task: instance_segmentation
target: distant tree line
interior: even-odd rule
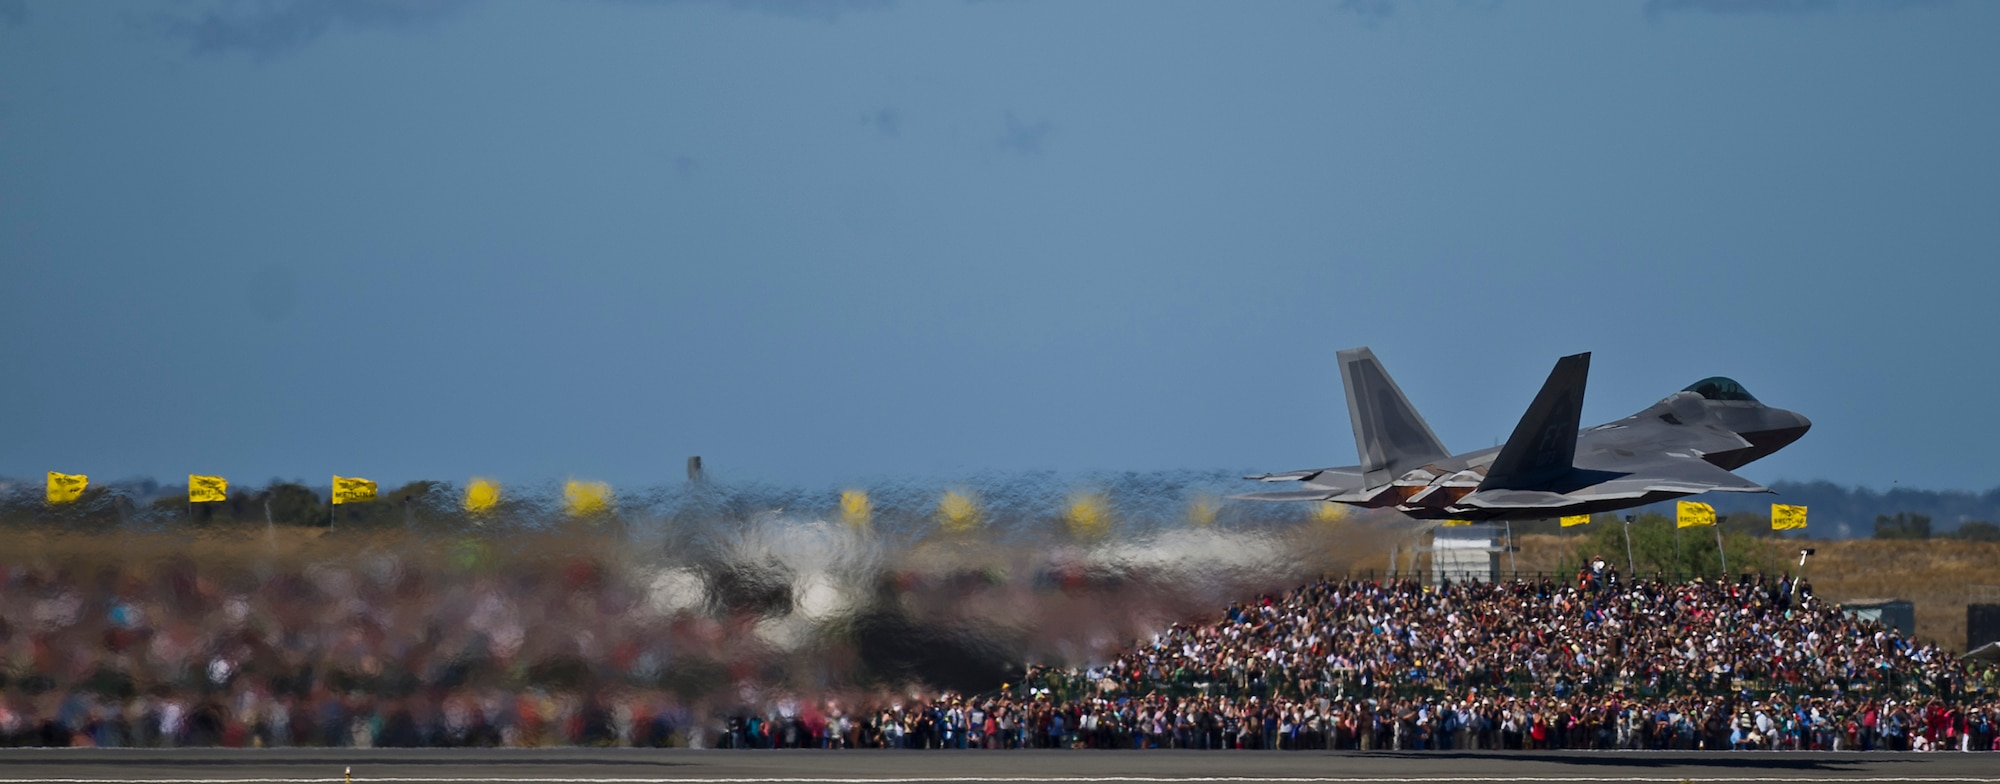
[[[613,503],[601,513],[572,513],[560,484],[515,484],[501,488],[498,505],[480,514],[466,510],[465,488],[449,482],[421,481],[381,489],[375,502],[328,505],[329,488],[275,478],[261,487],[233,482],[225,501],[190,504],[185,488],[147,479],[94,481],[76,503],[46,505],[41,477],[27,479],[0,478],[0,526],[51,526],[73,531],[254,526],[343,528],[397,526],[426,531],[537,529],[571,526],[650,525],[663,522],[676,529],[711,521],[748,521],[768,514],[839,521],[842,486],[815,487],[754,482],[728,483],[711,479],[613,488]],[[932,478],[865,486],[873,531],[935,532],[940,501],[948,490],[975,498],[982,530],[993,536],[1035,537],[1068,530],[1062,522],[1071,497],[1084,487],[1108,500],[1114,530],[1127,533],[1190,524],[1190,510],[1198,499],[1214,499],[1242,487],[1240,472],[1176,471],[1067,475],[1044,471],[986,475],[955,481]],[[1245,504],[1211,508],[1205,522],[1225,526],[1285,525],[1310,519],[1310,504]]]
[[[1954,534],[1967,525],[1974,529],[1968,538],[1987,536],[1989,521],[2000,521],[2000,486],[1985,491],[1927,490],[1896,487],[1883,491],[1870,488],[1844,486],[1825,481],[1779,481],[1769,484],[1777,495],[1749,494],[1718,494],[1700,499],[1713,504],[1719,512],[1767,512],[1772,501],[1809,506],[1810,532],[1817,538],[1834,538],[1843,524],[1849,537],[1870,537],[1874,532],[1871,522],[1900,515],[1921,516],[1930,522],[1929,535]]]
[[[1874,524],[1874,539],[1901,539],[1921,540],[1934,538],[1930,515],[1900,512],[1893,515],[1877,515]],[[1991,522],[1983,521],[1967,521],[1959,524],[1955,530],[1939,537],[1975,541],[2000,541],[2000,527]]]
[[[276,478],[257,488],[233,484],[227,501],[189,505],[184,488],[150,480],[94,481],[75,504],[45,505],[42,480],[0,478],[0,525],[47,524],[82,530],[111,527],[264,525],[313,527],[408,526],[442,529],[476,526],[544,526],[561,517],[560,498],[508,489],[495,512],[476,518],[462,509],[462,489],[451,483],[425,480],[382,490],[376,502],[329,506],[324,488]],[[1060,517],[1065,499],[1080,486],[1102,490],[1123,531],[1186,524],[1189,501],[1198,496],[1217,497],[1244,489],[1239,471],[1159,471],[1112,473],[1084,476],[1037,472],[982,476],[965,482],[919,481],[868,487],[877,529],[928,525],[944,488],[963,488],[973,493],[996,520],[1020,522]],[[1802,535],[1812,538],[1869,537],[1892,539],[1956,538],[1979,541],[2000,541],[2000,487],[1983,492],[1846,487],[1827,482],[1773,482],[1777,495],[1725,493],[1694,497],[1717,507],[1725,533],[1770,538],[1768,511],[1772,501],[1808,506],[1811,525]],[[674,485],[618,489],[619,515],[649,514],[671,518],[692,508],[705,516],[744,519],[774,509],[811,510],[834,506],[838,490],[763,484]],[[1268,525],[1302,521],[1309,513],[1310,504],[1225,503],[1215,521],[1222,525]],[[1599,517],[1599,525],[1561,530],[1553,520],[1515,523],[1514,532],[1583,536],[1629,514],[1671,522],[1674,507],[1669,503]],[[1681,535],[1683,545],[1701,536]],[[1707,558],[1699,551],[1683,558]]]
[[[353,526],[374,527],[416,524],[432,526],[462,517],[454,491],[441,482],[417,481],[378,494],[376,502],[330,506],[323,493],[298,482],[275,480],[259,489],[233,488],[225,501],[190,504],[184,488],[166,488],[148,483],[91,486],[73,503],[50,505],[44,501],[42,487],[16,483],[0,497],[0,525],[50,525],[77,531],[105,530],[116,527],[146,527],[166,525],[223,526],[246,524],[306,527]]]

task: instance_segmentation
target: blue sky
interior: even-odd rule
[[[1993,88],[2000,3],[1836,0],[1390,3],[522,1],[72,3],[0,0],[0,326],[12,347],[0,394],[0,475],[318,477],[672,480],[692,453],[724,476],[814,484],[1017,470],[1289,469],[1354,461],[1334,351],[1371,345],[1451,448],[1489,447],[1505,436],[1558,355],[1595,351],[1586,423],[1622,416],[1706,375],[1731,375],[1764,400],[1814,418],[1808,438],[1742,472],[1753,478],[1950,488],[1992,487],[1990,303],[2000,278],[2000,103]]]

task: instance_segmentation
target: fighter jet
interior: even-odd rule
[[[1617,510],[1705,492],[1774,492],[1730,472],[1798,440],[1812,425],[1803,415],[1762,404],[1733,379],[1706,378],[1629,417],[1585,429],[1579,427],[1590,354],[1561,357],[1504,446],[1451,455],[1367,347],[1338,352],[1351,422],[1362,464],[1246,477],[1258,481],[1296,483],[1303,489],[1238,495],[1232,498],[1263,501],[1328,501],[1368,508],[1393,508],[1417,519],[1495,520],[1542,519]]]

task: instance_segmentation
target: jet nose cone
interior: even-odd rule
[[[1812,424],[1810,420],[1804,416],[1788,410],[1778,410],[1770,420],[1774,427],[1752,440],[1764,442],[1773,450],[1798,440],[1809,430]]]

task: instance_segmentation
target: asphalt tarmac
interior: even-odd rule
[[[1174,751],[746,751],[610,749],[472,750],[267,749],[263,750],[0,749],[0,783],[89,784],[132,781],[189,784],[311,783],[352,782],[516,782],[520,784],[590,784],[621,782],[700,784],[919,784],[926,782],[1014,782],[1020,784],[1140,784],[1268,781],[1301,784],[1352,782],[1671,782],[2000,782],[2000,753],[1931,753],[1927,754],[1744,752],[1710,754],[1662,752],[1201,752]]]

